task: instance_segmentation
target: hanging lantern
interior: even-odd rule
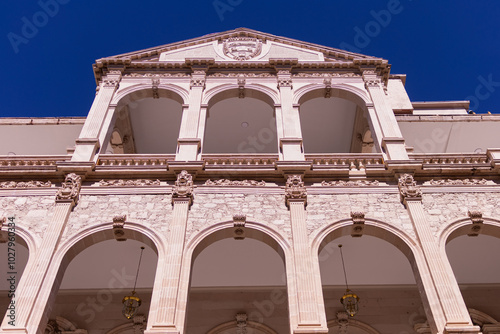
[[[128,319],[132,319],[136,314],[141,304],[141,299],[138,297],[134,296],[135,292],[133,290],[132,295],[128,296],[125,296],[122,301],[123,305],[122,314]]]
[[[135,296],[136,291],[135,290],[139,272],[141,262],[142,258],[142,254],[145,247],[141,247],[141,252],[137,270],[134,286],[133,290],[130,296],[125,296],[122,301],[123,306],[122,313],[127,319],[131,319],[136,315],[139,308],[141,304],[141,300],[140,298]]]
[[[345,267],[342,250],[342,245],[340,244],[337,246],[339,247],[342,261],[344,275],[345,279],[346,287],[346,291],[344,295],[340,298],[340,302],[341,302],[345,310],[350,317],[353,317],[358,311],[358,307],[359,297],[349,289],[347,281],[347,277]]]
[[[345,294],[341,297],[340,301],[343,305],[345,310],[349,316],[353,317],[358,311],[358,305],[359,297],[351,291],[347,289]]]

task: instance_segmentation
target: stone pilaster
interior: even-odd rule
[[[155,310],[155,316],[148,325],[148,329],[145,333],[179,334],[183,325],[184,319],[176,319],[178,300],[180,293],[179,289],[180,285],[181,267],[185,243],[186,226],[188,217],[189,209],[193,201],[193,185],[192,176],[184,170],[178,176],[174,186],[172,195],[173,215],[168,241],[168,246],[167,259],[162,263],[157,263],[164,268],[157,268],[165,273],[161,286],[160,291],[153,291],[153,296],[157,295],[158,297],[152,299],[151,309]]]
[[[384,91],[380,77],[379,78],[374,70],[365,70],[363,73],[363,79],[372,101],[376,117],[373,117],[373,113],[369,113],[376,135],[379,128],[382,136],[378,136],[379,145],[385,150],[388,160],[409,160],[408,155],[406,151],[405,142],[400,130],[393,111]]]
[[[280,146],[283,156],[283,160],[300,161],[305,160],[302,145],[302,138],[298,106],[293,106],[293,87],[291,73],[289,68],[278,68],[277,78],[278,82],[278,87],[280,94],[281,108],[277,108],[277,112],[281,112],[281,117],[277,116],[277,120],[282,119],[283,136],[280,140]]]
[[[325,317],[321,317],[319,313],[324,311],[318,307],[323,303],[317,300],[318,296],[322,296],[316,292],[321,288],[320,272],[315,271],[318,269],[313,264],[313,260],[309,245],[306,224],[306,214],[305,207],[307,203],[307,194],[301,175],[289,175],[286,185],[285,192],[286,205],[289,207],[290,211],[295,269],[296,285],[298,308],[298,323],[293,333],[328,333]]]
[[[107,128],[103,130],[103,126],[105,122],[109,107],[115,93],[119,86],[119,83],[121,79],[121,72],[116,70],[114,71],[110,71],[106,77],[102,81],[99,86],[99,90],[95,98],[78,139],[76,141],[76,147],[72,157],[72,161],[79,161],[84,162],[92,161],[96,152],[103,144],[99,140],[102,131],[106,132]]]
[[[53,256],[65,227],[72,209],[77,204],[81,185],[81,178],[77,175],[72,173],[67,175],[65,180],[56,195],[54,213],[50,222],[44,234],[40,246],[35,254],[35,265],[26,267],[16,293],[16,325],[14,329],[7,325],[7,318],[5,318],[2,327],[2,332],[9,333],[43,333],[45,327],[40,325],[41,323],[48,320],[48,314],[45,314],[46,306],[51,293],[55,278],[48,275],[49,267],[51,264]]]
[[[201,113],[206,113],[206,108],[202,108],[201,104],[206,80],[206,67],[202,68],[193,67],[190,86],[189,105],[183,107],[183,112],[178,142],[178,148],[176,158],[177,161],[194,161],[198,159],[198,154],[200,153],[201,143],[201,138],[204,132],[204,127],[200,130],[200,120],[204,126],[204,117]]]
[[[440,312],[431,308],[440,307],[445,319],[445,324],[435,324],[440,333],[479,333],[479,327],[473,325],[453,272],[450,266],[446,265],[447,259],[442,256],[439,248],[438,243],[431,230],[430,225],[426,218],[422,203],[422,191],[410,174],[403,174],[399,179],[399,189],[402,202],[407,208],[409,214],[427,266],[430,278],[422,277],[422,280],[430,279],[436,291],[439,300],[435,301],[429,301],[432,312]]]

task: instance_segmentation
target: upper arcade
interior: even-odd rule
[[[264,33],[244,28],[240,28],[144,50],[98,59],[93,66],[97,85],[95,100],[86,120],[60,120],[41,119],[28,121],[8,119],[0,120],[0,128],[10,131],[15,126],[17,132],[29,136],[27,124],[38,124],[39,144],[46,147],[55,127],[60,130],[59,147],[46,154],[60,154],[61,141],[69,147],[64,165],[71,170],[91,170],[107,164],[118,165],[117,158],[137,159],[139,155],[163,155],[162,162],[155,162],[168,168],[187,162],[199,171],[209,165],[234,164],[234,158],[242,159],[238,165],[259,164],[276,171],[291,170],[306,172],[314,169],[359,171],[358,176],[366,175],[367,165],[378,173],[410,170],[421,171],[431,160],[428,154],[454,154],[452,161],[445,157],[442,164],[476,164],[485,170],[498,169],[500,138],[496,134],[500,128],[500,118],[494,115],[468,115],[469,101],[429,102],[411,102],[405,88],[406,76],[390,74],[391,66],[387,60]],[[0,154],[28,155],[32,152],[23,141],[18,141],[15,148],[2,144]],[[37,146],[36,152],[45,151]]]

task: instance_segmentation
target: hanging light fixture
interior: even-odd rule
[[[141,251],[137,270],[134,286],[133,290],[130,296],[125,296],[122,301],[123,305],[122,313],[127,319],[131,319],[134,317],[138,310],[141,304],[141,300],[140,298],[135,296],[136,291],[135,290],[139,272],[144,247],[141,247]]]
[[[345,267],[342,250],[342,243],[337,246],[339,247],[342,261],[343,269],[345,280],[346,286],[346,290],[345,294],[341,297],[340,301],[344,307],[345,310],[349,316],[353,317],[358,311],[358,307],[359,297],[350,290],[349,289],[347,281],[347,277]]]

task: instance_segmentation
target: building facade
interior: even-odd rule
[[[7,278],[1,286],[1,310],[6,310],[0,333],[109,333],[267,334],[362,333],[500,333],[500,265],[494,254],[500,250],[500,116],[471,114],[467,101],[411,102],[405,90],[406,75],[391,74],[389,61],[243,28],[98,60],[93,66],[98,90],[87,118],[0,119],[1,134],[19,139],[0,143],[0,215],[2,219],[2,272]],[[130,320],[122,316],[122,298],[132,290],[143,300],[138,312]],[[339,301],[349,289],[359,297],[357,314],[350,316]]]

